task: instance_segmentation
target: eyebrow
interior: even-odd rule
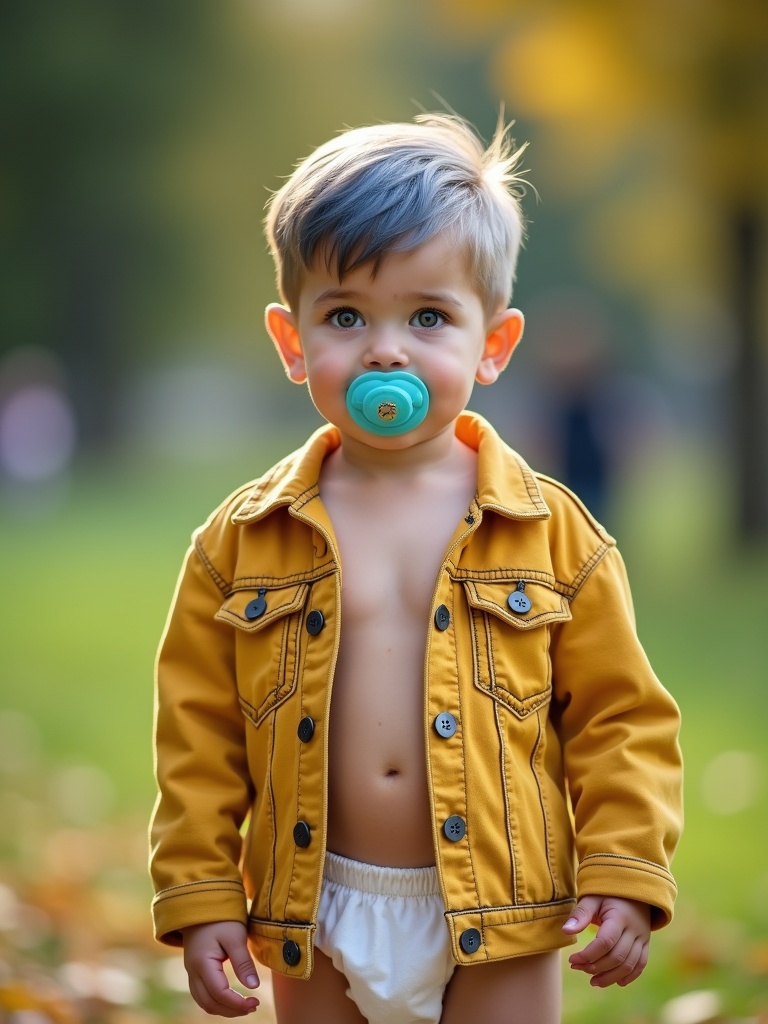
[[[447,305],[463,309],[465,304],[454,294],[446,291],[437,291],[435,292],[415,292],[407,293],[401,296],[396,296],[397,299],[408,302],[441,305]],[[313,306],[318,306],[330,301],[359,301],[363,298],[362,293],[353,290],[341,288],[332,288],[324,291],[313,301]]]

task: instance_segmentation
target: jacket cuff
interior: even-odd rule
[[[650,861],[607,853],[598,853],[586,856],[579,866],[577,876],[577,889],[579,898],[586,895],[598,895],[611,896],[643,902],[651,906],[651,929],[657,930],[669,924],[672,919],[677,889],[673,877],[666,868]]]
[[[247,904],[243,885],[239,881],[223,879],[210,879],[173,886],[157,893],[152,905],[155,938],[159,941],[170,946],[182,946],[181,929],[189,926],[230,920],[239,921],[247,927]]]

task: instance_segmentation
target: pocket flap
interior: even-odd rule
[[[545,584],[535,581],[522,580],[525,584],[524,593],[530,602],[530,609],[524,613],[513,611],[508,600],[518,593],[519,580],[513,580],[488,582],[472,580],[464,580],[468,603],[473,607],[490,613],[516,629],[527,630],[547,623],[568,620],[572,618],[569,604],[565,597]]]
[[[302,608],[306,601],[310,585],[303,582],[286,586],[252,587],[234,591],[224,602],[215,616],[217,620],[229,623],[244,631],[253,632],[263,628],[276,619],[283,617]]]

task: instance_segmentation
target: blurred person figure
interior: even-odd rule
[[[279,1024],[311,1020],[381,1024],[465,1021],[555,1024],[562,1010],[559,951],[594,922],[598,932],[569,962],[599,987],[630,984],[645,969],[650,932],[671,920],[676,889],[669,867],[681,825],[679,710],[650,667],[636,634],[625,570],[614,541],[563,485],[533,472],[484,419],[464,409],[476,382],[492,385],[504,371],[523,333],[523,315],[508,306],[522,231],[518,158],[503,124],[488,147],[456,116],[423,115],[411,123],[348,130],[304,160],[272,199],[266,224],[283,303],[267,307],[266,326],[291,381],[306,385],[327,425],[262,477],[231,495],[193,536],[166,627],[157,665],[156,765],[160,793],[152,824],[155,933],[162,942],[183,945],[192,996],[207,1012],[233,1017],[254,1011],[259,1001],[229,987],[225,961],[248,990],[259,984],[252,956],[271,970]]]
[[[610,519],[613,496],[618,482],[638,459],[641,449],[651,451],[669,429],[669,417],[664,401],[648,381],[618,365],[610,341],[608,316],[597,300],[581,290],[568,288],[546,293],[539,301],[535,313],[535,351],[526,412],[539,462],[577,494],[595,518],[604,523]]]
[[[600,421],[600,399],[603,382],[597,349],[588,347],[573,349],[574,360],[567,362],[560,377],[557,397],[559,401],[553,419],[553,430],[559,435],[563,482],[576,492],[599,520],[604,520],[611,486],[611,472],[608,437]]]
[[[548,442],[550,462],[556,475],[579,496],[598,520],[605,522],[613,484],[613,455],[621,420],[616,414],[612,386],[616,381],[609,366],[605,336],[605,323],[601,310],[580,292],[569,290],[547,298],[547,308],[537,323],[541,343],[537,346],[540,423]]]

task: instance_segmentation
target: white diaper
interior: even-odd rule
[[[436,868],[395,868],[359,863],[329,852],[326,857],[316,945],[348,979],[347,993],[370,1024],[435,1024],[440,1020],[444,990],[454,970],[442,899],[439,893]]]

